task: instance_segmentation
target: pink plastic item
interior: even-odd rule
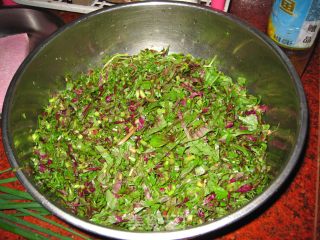
[[[225,4],[226,0],[211,0],[211,8],[218,10],[222,10],[223,11],[225,7]]]
[[[15,73],[29,52],[29,39],[26,33],[11,35],[6,37],[0,38],[0,96],[0,112],[2,111],[3,103],[7,89]]]
[[[14,1],[10,0],[2,0],[4,6],[12,6],[17,5]]]

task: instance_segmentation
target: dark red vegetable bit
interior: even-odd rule
[[[244,193],[251,191],[253,188],[254,187],[250,184],[245,184],[243,185],[237,189],[237,192]]]
[[[129,133],[130,129],[128,126],[124,126],[126,127],[124,129],[126,133]]]
[[[188,64],[190,69],[194,70],[201,67],[201,65],[197,63],[193,62],[191,62]]]
[[[176,138],[177,137],[173,135],[169,135],[168,138],[169,141],[171,142],[175,142]]]
[[[78,98],[74,98],[70,101],[73,103],[74,103],[78,102]]]
[[[99,96],[100,98],[103,93],[104,91],[104,86],[102,85],[100,85],[99,88]],[[100,83],[99,82],[99,84],[100,84]]]
[[[153,198],[152,197],[150,191],[147,187],[144,187],[144,190],[145,198],[149,200]]]
[[[182,222],[183,221],[183,217],[177,217],[174,219],[174,223],[178,224]]]
[[[46,154],[40,154],[40,159],[43,160],[48,158],[48,155]]]
[[[163,178],[163,174],[161,172],[157,172],[156,174],[158,178]]]
[[[118,199],[122,196],[121,195],[117,193],[113,193],[114,197]]]
[[[186,106],[187,102],[185,98],[183,98],[180,102],[180,103],[182,106]]]
[[[245,115],[249,115],[256,114],[256,110],[253,109],[245,111]]]
[[[59,192],[64,196],[67,196],[67,192],[63,190],[56,190]]]
[[[107,96],[106,95],[105,101],[108,103],[112,101],[112,94]]]
[[[165,209],[162,213],[163,216],[166,217],[168,213]]]
[[[92,183],[89,187],[89,190],[92,194],[95,190],[95,188]]]
[[[91,133],[93,134],[91,135],[97,135],[99,131],[97,130],[99,129],[93,129]]]
[[[101,167],[90,167],[86,169],[89,171],[94,171],[101,170]]]
[[[236,178],[231,178],[229,181],[229,183],[233,183],[237,181]]]
[[[56,112],[55,115],[55,119],[58,120],[59,120],[60,116],[61,116],[59,112]]]
[[[122,216],[116,215],[115,216],[117,223],[119,223],[123,222],[123,220]]]
[[[239,127],[240,130],[248,130],[248,127],[241,125]]]
[[[182,203],[185,203],[189,201],[189,199],[190,198],[186,197],[184,198]]]
[[[226,123],[225,128],[231,128],[235,125],[234,124],[233,122],[227,122],[227,125]]]
[[[158,169],[162,167],[163,167],[163,163],[159,162],[161,163],[157,163],[155,167],[154,168],[154,169]]]
[[[250,134],[249,135],[245,135],[246,137],[249,141],[256,142],[257,140],[258,139],[254,136]]]
[[[60,110],[59,113],[64,116],[68,115],[67,114],[67,109],[63,109],[65,110]]]
[[[100,75],[98,84],[100,92],[103,90],[103,85],[104,77],[101,75]],[[107,73],[106,74],[107,76]]]
[[[269,109],[270,108],[266,105],[259,105],[259,110],[260,108],[261,112],[267,112]]]
[[[47,164],[49,166],[53,163],[52,159],[48,159]]]
[[[210,110],[208,109],[210,108],[206,107],[202,109],[202,113],[206,113]]]
[[[40,155],[40,151],[37,149],[35,149],[34,152],[34,154],[38,155],[39,157]]]
[[[196,97],[202,97],[203,96],[203,92],[192,92],[189,97],[191,99],[192,99]]]
[[[85,116],[87,115],[89,110],[91,106],[91,103],[87,104],[84,108],[83,113],[82,111],[84,117]]]
[[[72,166],[73,164],[74,169],[76,169],[78,165],[77,161],[74,159],[74,161],[72,161]]]
[[[136,116],[133,112],[131,115],[130,113],[130,117],[126,120],[126,122],[130,122],[135,126],[137,125],[134,123],[136,118]]]
[[[74,89],[74,91],[77,95],[81,95],[83,92],[83,90],[81,89]]]
[[[186,217],[190,215],[190,210],[189,209],[185,209],[184,212],[183,216],[184,215]]]
[[[79,207],[80,205],[80,203],[76,203],[74,202],[70,204],[74,207]]]
[[[229,111],[233,110],[234,106],[235,105],[229,104],[227,106],[227,112],[231,112]]]
[[[122,180],[120,180],[118,179],[115,183],[113,187],[113,193],[118,193],[121,188],[122,184]]]
[[[137,110],[138,106],[134,101],[130,101],[129,104],[129,108],[128,106],[129,111],[134,112]]]
[[[82,190],[81,189],[78,193],[79,197],[84,197],[84,191]]]
[[[117,120],[119,121],[115,121],[112,123],[117,124],[122,124],[126,122],[127,121],[125,121]]]
[[[41,173],[45,172],[46,168],[44,164],[40,163],[39,166],[39,170]]]
[[[141,130],[144,126],[145,122],[145,119],[142,117],[141,116],[138,120],[138,125],[137,130]]]
[[[182,87],[190,92],[194,91],[193,90],[193,87],[187,83],[182,83],[180,84],[181,86]]]
[[[143,159],[146,164],[149,160],[150,159],[146,156],[144,156],[144,159]]]
[[[193,82],[195,86],[196,84],[197,83],[202,83],[202,79],[200,78],[190,78],[192,82],[192,84]]]
[[[216,195],[217,194],[213,193],[211,194],[204,199],[204,205],[206,205],[210,203],[211,201],[215,199]]]
[[[204,218],[205,216],[205,214],[202,209],[199,209],[197,214],[199,214],[197,215],[201,218]]]

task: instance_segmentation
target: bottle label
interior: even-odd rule
[[[281,46],[288,48],[297,49],[304,49],[308,48],[312,46],[316,38],[318,32],[320,28],[320,0],[275,0],[273,7],[272,12],[270,16],[268,27],[268,35],[277,43]]]

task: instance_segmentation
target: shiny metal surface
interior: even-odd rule
[[[231,224],[236,223],[262,206],[273,196],[279,194],[279,189],[290,176],[297,164],[304,144],[307,128],[307,106],[300,80],[289,60],[267,37],[244,24],[234,17],[193,4],[168,2],[143,2],[103,9],[85,16],[70,25],[65,26],[29,56],[15,76],[6,96],[3,114],[3,140],[10,163],[14,167],[25,166],[24,170],[17,170],[18,177],[31,194],[51,212],[68,222],[83,229],[99,235],[121,239],[180,239],[198,236],[211,232],[218,232]],[[166,232],[130,232],[100,226],[78,218],[61,208],[55,200],[40,191],[32,179],[32,175],[28,170],[28,166],[31,149],[30,135],[35,128],[37,117],[48,100],[49,95],[64,87],[63,79],[66,72],[76,74],[87,69],[99,61],[103,53],[111,54],[118,53],[135,53],[144,48],[161,49],[170,45],[170,51],[190,53],[198,57],[209,58],[216,56],[221,65],[221,69],[235,78],[242,76],[248,79],[248,88],[252,93],[260,95],[263,103],[270,107],[265,120],[273,126],[278,126],[278,130],[269,141],[268,160],[273,167],[274,180],[264,192],[238,211],[216,221],[180,231]]]
[[[46,10],[41,10],[33,8],[19,7],[8,7],[4,8],[0,8],[0,38],[9,35],[23,33],[27,33],[30,41],[30,50],[33,50],[37,46],[60,27],[64,25],[64,22],[57,16]]]

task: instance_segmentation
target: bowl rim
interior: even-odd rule
[[[184,2],[166,1],[147,1],[126,4],[122,4],[98,10],[82,16],[76,20],[63,26],[59,29],[29,54],[15,74],[8,89],[3,106],[2,129],[3,145],[10,164],[13,168],[17,169],[16,174],[20,181],[31,195],[48,210],[55,215],[67,222],[83,230],[105,237],[111,237],[117,239],[133,239],[140,240],[144,238],[157,240],[160,239],[182,239],[195,237],[210,233],[215,233],[249,216],[259,208],[267,203],[279,190],[289,178],[298,164],[304,145],[307,134],[308,126],[308,111],[305,94],[299,77],[294,67],[291,62],[282,50],[269,38],[257,29],[249,25],[237,17],[220,11],[212,10],[211,8],[197,4]],[[44,197],[28,179],[28,178],[19,167],[18,162],[11,147],[12,141],[9,136],[8,129],[8,121],[11,99],[13,95],[15,86],[23,69],[27,66],[28,62],[34,58],[40,50],[50,43],[54,38],[65,30],[90,18],[106,12],[117,11],[117,9],[128,8],[138,6],[153,6],[156,5],[179,6],[198,9],[215,14],[235,22],[259,38],[266,44],[279,56],[293,81],[299,98],[300,108],[300,128],[297,134],[297,142],[292,152],[291,156],[283,170],[264,192],[256,197],[243,207],[232,213],[215,221],[185,229],[172,231],[148,232],[135,232],[111,228],[91,223],[61,209]]]

